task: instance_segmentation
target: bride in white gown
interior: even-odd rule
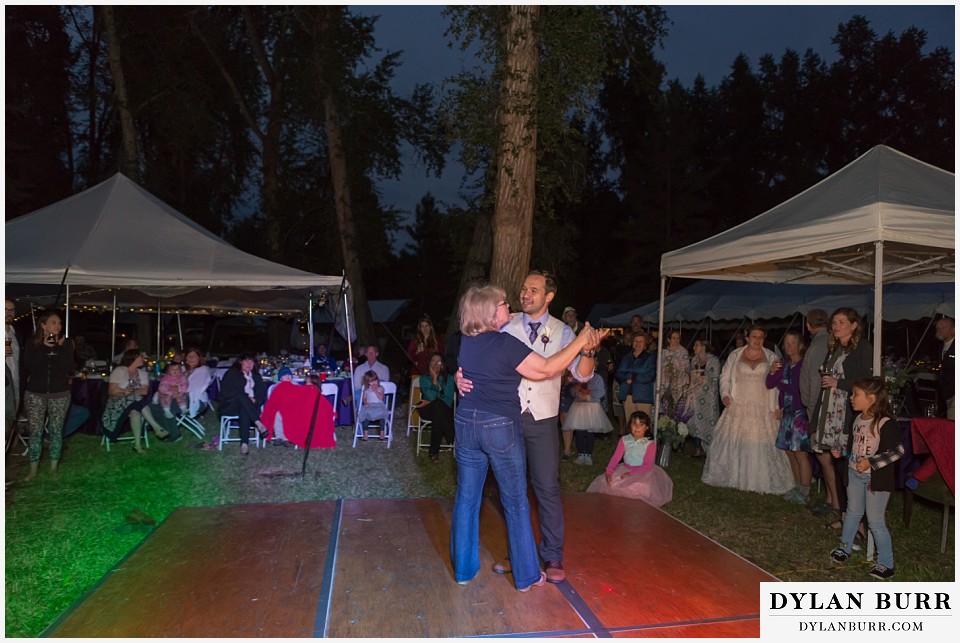
[[[725,408],[716,426],[713,440],[708,450],[702,478],[705,484],[770,494],[784,494],[793,487],[793,478],[788,459],[784,451],[776,448],[775,442],[778,429],[776,389],[766,389],[765,379],[775,355],[763,347],[765,333],[761,327],[753,325],[747,329],[747,345],[732,352],[723,367],[720,383],[720,392]]]

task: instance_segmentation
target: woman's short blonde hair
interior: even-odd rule
[[[472,337],[488,331],[499,331],[496,320],[497,306],[506,299],[505,291],[499,287],[488,285],[483,287],[474,286],[469,288],[460,299],[459,311],[460,329],[463,335]]]

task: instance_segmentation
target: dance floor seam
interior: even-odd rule
[[[324,572],[319,602],[317,612],[316,624],[314,628],[314,638],[321,638],[326,636],[327,625],[332,601],[332,593],[337,554],[340,534],[340,526],[342,519],[343,499],[337,499],[335,506],[330,537],[330,542],[324,564]]]
[[[60,637],[194,637],[409,638],[648,637],[759,637],[759,583],[777,579],[660,510],[636,500],[596,494],[564,494],[563,501],[567,525],[565,550],[566,581],[517,593],[511,576],[492,574],[491,565],[507,554],[506,526],[495,504],[488,499],[481,505],[480,572],[467,586],[456,585],[448,552],[453,498],[370,499],[182,508],[175,511],[52,624],[42,635]],[[538,533],[536,509],[530,515]]]

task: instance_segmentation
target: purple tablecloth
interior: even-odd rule
[[[79,431],[90,435],[101,435],[100,419],[101,411],[100,403],[102,391],[105,385],[104,380],[97,378],[82,379],[75,377],[71,384],[71,403],[87,408],[90,413],[89,418],[80,426]]]

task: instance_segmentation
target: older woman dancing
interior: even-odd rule
[[[526,490],[526,463],[524,442],[521,432],[521,407],[517,392],[522,377],[535,380],[552,378],[567,367],[581,350],[593,348],[605,334],[586,326],[579,336],[564,349],[548,358],[543,358],[510,334],[497,332],[510,321],[510,310],[504,290],[493,286],[469,288],[460,301],[460,328],[463,334],[458,361],[466,379],[472,380],[472,388],[464,397],[455,414],[458,483],[453,513],[450,549],[456,582],[463,584],[469,582],[479,571],[479,517],[483,486],[488,468],[492,468],[499,487],[507,525],[511,564],[515,586],[520,591],[526,591],[533,585],[541,586],[547,578],[540,568],[530,520],[530,512]]]

